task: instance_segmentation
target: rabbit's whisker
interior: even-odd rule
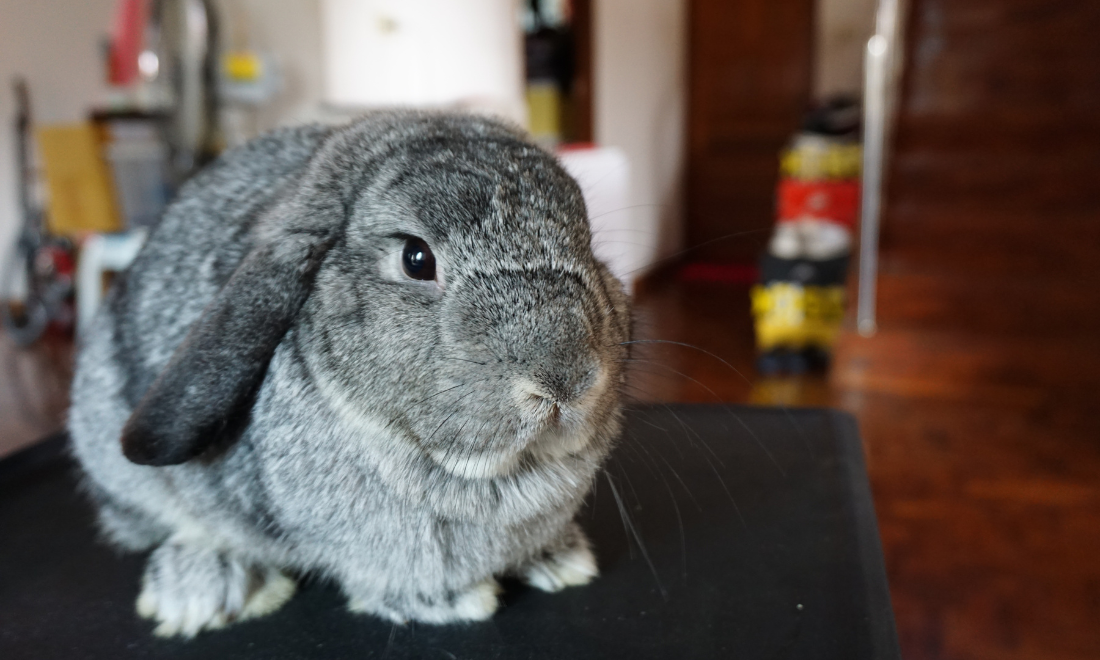
[[[658,264],[672,260],[690,252],[714,243],[738,237],[749,235],[756,235],[762,233],[771,233],[771,226],[755,229],[735,232],[718,237],[695,245],[662,258],[653,261],[643,266],[624,274],[624,276],[629,276],[648,269]]]
[[[630,359],[621,361],[626,362],[635,362],[652,364],[665,369],[694,382],[698,384],[708,391],[720,404],[723,400],[711,389],[699,381],[670,367],[651,360],[641,359]],[[707,449],[724,468],[725,465],[709,445],[700,438],[699,439]],[[737,417],[726,406],[725,411],[737,420]],[[761,447],[770,458],[771,455],[766,448]],[[772,458],[773,462],[776,459]]]
[[[705,452],[700,452],[700,455],[714,474],[730,502],[742,526],[748,531],[747,523],[743,516],[740,509],[720,472],[711,459]],[[701,436],[682,421],[675,414],[667,404],[662,404],[684,427],[686,431],[690,431],[699,441],[703,448],[705,448],[718,463],[724,467],[725,465],[711,447],[703,440]],[[675,477],[679,481],[695,504],[697,508],[701,511],[702,507],[692,494],[689,487],[667,461],[664,457],[661,457]],[[660,430],[664,429],[643,419],[639,418],[640,421]],[[765,453],[771,456],[770,452],[765,449]],[[638,360],[641,362],[652,362],[647,360]],[[624,446],[633,446],[628,443],[624,443]],[[659,366],[669,368],[657,363],[653,363]],[[680,375],[690,379],[690,377],[677,373]],[[733,418],[740,420],[733,414]],[[781,473],[785,474],[780,467]],[[728,411],[732,416],[732,411]],[[777,469],[780,466],[776,465]],[[688,436],[690,442],[690,436]]]
[[[417,405],[424,402],[429,400],[439,395],[453,390],[466,385],[466,383],[462,383],[439,391],[429,396],[414,402],[413,405]]]
[[[446,356],[437,356],[441,359],[459,361],[465,362],[482,366],[486,366],[487,363],[477,361],[463,358]]]
[[[650,473],[661,480],[670,498],[678,525],[681,546],[682,564],[682,577],[687,578],[687,556],[686,537],[681,512],[670,484],[644,443],[634,443],[632,447],[642,451],[648,459],[643,458],[642,462]],[[671,441],[673,436],[666,431],[668,436]]]
[[[589,221],[591,221],[605,216],[629,210],[641,208],[661,208],[663,204],[655,203],[645,203],[621,207],[603,212],[598,214],[589,216]],[[604,230],[607,231],[616,231],[614,230]]]
[[[650,569],[659,590],[664,600],[668,600],[668,595],[660,580],[659,576],[639,533],[637,531],[630,518],[626,508],[610,473],[605,470],[604,473],[619,510],[621,518],[627,531],[635,540],[643,557]]]
[[[698,510],[701,512],[704,510],[702,506],[695,497],[691,490],[686,483],[680,476],[678,472],[671,465],[664,456],[658,454],[658,456],[681,485]]]
[[[657,339],[643,339],[641,340],[633,340],[619,343],[619,346],[645,344],[660,344],[678,346],[688,348],[702,353],[717,360],[735,373],[747,383],[751,384],[751,381],[739,370],[727,361],[712,352],[698,346],[688,343],[669,340]]]
[[[388,638],[387,644],[381,657],[384,659],[388,657],[392,648],[397,634],[398,624],[394,623],[391,628]]]
[[[595,229],[592,235],[597,236],[607,233],[616,233],[625,232],[645,234],[651,236],[655,236],[659,234],[659,232],[651,230],[632,228],[614,227],[616,228],[607,228]]]
[[[683,342],[659,339],[645,339],[622,342],[617,345],[661,344],[688,348],[702,353],[718,361],[736,374],[747,384],[753,386],[752,381],[741,371],[724,359],[710,351],[695,345]],[[800,437],[811,458],[814,456],[812,447],[802,428],[791,413],[789,407],[785,405],[778,406],[783,412],[788,421]]]
[[[747,432],[754,441],[767,456],[783,477],[786,477],[786,472],[778,462],[772,453],[760,439],[758,435],[737,415],[732,412],[728,406],[723,405],[723,409]],[[712,389],[700,381],[679,371],[655,361],[646,359],[623,359],[619,362],[635,362],[650,363],[666,369],[697,384],[707,390],[715,399],[718,403],[723,403],[723,399]]]
[[[460,460],[452,460],[458,452],[459,457],[464,453],[469,454],[478,449],[471,443],[463,443],[459,442],[462,431],[465,427],[469,420],[466,421],[455,434],[455,442],[445,450],[442,461],[447,465],[457,464]],[[473,437],[477,437],[487,425],[483,422],[478,428]],[[467,464],[469,459],[466,458]]]
[[[461,410],[456,407],[440,424],[429,437],[426,443],[428,445],[443,426]],[[473,393],[473,389],[457,399],[454,403],[456,404],[463,399]]]

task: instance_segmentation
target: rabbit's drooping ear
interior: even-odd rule
[[[328,251],[342,233],[347,213],[341,194],[317,180],[327,178],[315,168],[296,194],[261,222],[256,246],[247,254],[223,288],[208,305],[138,405],[122,430],[121,442],[125,456],[134,463],[159,466],[179,464],[197,456],[217,441],[234,417],[243,412],[262,381],[273,354],[311,291],[314,277]]]
[[[204,311],[170,361],[141,400],[122,431],[122,445],[125,456],[134,463],[149,465],[173,465],[197,456],[213,443],[232,417],[249,398],[262,379],[270,359],[308,295],[315,272],[332,241],[302,236],[259,247],[248,254],[225,286]]]

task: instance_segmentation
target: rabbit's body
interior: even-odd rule
[[[186,186],[133,265],[115,286],[80,351],[70,421],[73,444],[108,538],[132,550],[153,548],[138,611],[161,622],[161,634],[187,634],[272,610],[290,596],[294,585],[281,571],[319,574],[339,582],[352,608],[400,621],[444,622],[485,618],[496,609],[496,576],[513,573],[549,590],[588,581],[596,572],[586,539],[572,520],[619,429],[618,387],[629,328],[625,295],[604,267],[593,259],[580,192],[549,156],[491,120],[385,112],[343,129],[302,128],[274,133],[229,154]],[[402,276],[399,254],[415,234],[437,249],[441,274],[430,282]]]

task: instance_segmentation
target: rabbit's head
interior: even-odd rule
[[[251,249],[140,404],[123,433],[124,448],[132,461],[151,464],[177,463],[201,453],[228,419],[239,413],[262,380],[274,350],[290,330],[310,374],[328,401],[343,414],[388,427],[451,473],[467,477],[497,476],[529,464],[609,444],[618,428],[620,386],[629,331],[628,302],[620,284],[593,255],[585,206],[580,190],[553,157],[510,128],[490,120],[460,116],[396,113],[338,130],[315,155],[297,190],[270,210],[255,229]]]

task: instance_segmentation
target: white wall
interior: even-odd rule
[[[594,0],[594,131],[597,144],[621,148],[629,158],[631,170],[631,207],[620,212],[631,214],[637,241],[650,256],[649,264],[680,250],[683,213],[683,170],[685,161],[687,76],[686,57],[687,0]]]
[[[684,163],[686,86],[686,0],[596,0],[594,22],[594,124],[597,143],[621,148],[631,161],[631,206],[620,213],[632,214],[637,238],[653,261],[679,250],[682,215],[682,171]],[[115,0],[0,0],[0,190],[0,245],[8,246],[18,222],[10,120],[13,113],[9,81],[17,71],[27,74],[40,122],[79,121],[105,93],[99,47],[110,28]],[[281,61],[286,87],[274,103],[260,111],[256,125],[260,131],[285,123],[319,117],[323,90],[322,33],[319,0],[219,0],[226,40],[243,40],[256,49],[274,51]]]
[[[100,47],[102,39],[109,33],[115,0],[0,0],[0,255],[0,259],[7,259],[11,243],[21,222],[18,205],[13,128],[14,108],[11,81],[15,75],[23,75],[28,81],[35,120],[41,123],[74,122],[85,118],[89,107],[102,98],[106,91]]]
[[[321,13],[319,0],[216,0],[225,24],[224,43],[228,46],[249,47],[258,51],[274,53],[278,59],[284,80],[284,86],[280,94],[269,104],[258,110],[257,127],[261,132],[284,124],[308,120],[318,116],[324,85],[323,74]]]

